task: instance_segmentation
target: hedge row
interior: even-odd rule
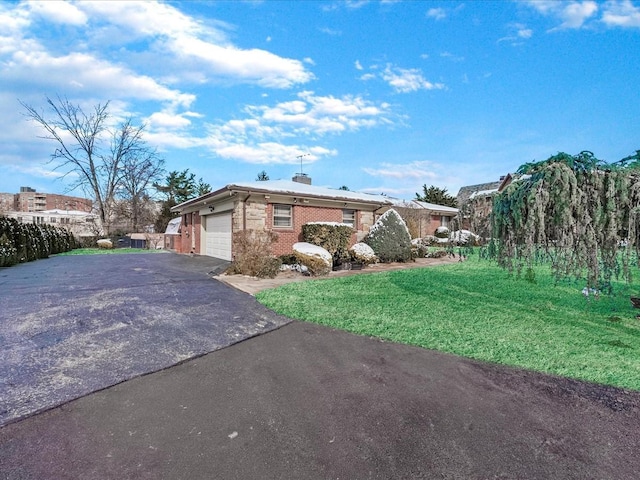
[[[77,246],[74,237],[68,230],[47,225],[23,224],[12,218],[0,217],[0,267],[5,267],[42,258],[46,258],[50,255],[71,250]]]

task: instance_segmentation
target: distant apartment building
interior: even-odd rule
[[[15,206],[15,195],[8,193],[0,193],[0,214],[5,213],[3,212],[13,211]]]
[[[97,215],[92,213],[92,201],[84,198],[57,194],[40,193],[29,187],[21,187],[18,194],[0,193],[0,214],[17,220],[22,223],[46,224],[70,229],[76,237],[93,236],[100,232]]]
[[[35,190],[29,187],[21,187],[20,192],[14,195],[14,205],[12,210],[22,212],[39,212],[49,210],[70,210],[87,212],[91,212],[92,208],[92,201],[86,198],[56,194],[35,192]]]

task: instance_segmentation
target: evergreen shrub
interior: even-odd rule
[[[76,248],[76,242],[71,232],[63,228],[59,228],[48,225],[24,224],[12,218],[0,217],[0,267],[5,267],[42,258],[46,258],[50,255],[68,251]]]
[[[363,263],[361,264],[366,265],[377,263],[378,259],[373,250],[370,246],[365,243],[360,242],[353,245],[349,250],[352,262]]]
[[[411,243],[411,238],[406,224],[400,215],[394,209],[390,209],[378,219],[364,239],[364,243],[368,244],[374,251],[380,262],[384,263],[393,262],[406,262],[412,260]]]
[[[322,247],[332,255],[334,263],[338,263],[349,258],[348,250],[351,237],[355,230],[350,226],[345,224],[328,222],[313,222],[302,225],[302,231],[303,241],[315,245]]]
[[[299,264],[307,267],[310,274],[314,276],[321,276],[329,274],[332,270],[331,264],[324,259],[318,256],[306,254],[301,252],[295,252],[296,259]]]

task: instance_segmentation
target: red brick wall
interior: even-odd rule
[[[287,254],[293,251],[292,247],[294,243],[303,241],[302,232],[302,227],[305,223],[314,222],[336,222],[341,223],[343,220],[343,213],[341,208],[333,208],[298,205],[292,205],[292,228],[285,228],[273,227],[273,204],[268,204],[266,211],[267,218],[266,223],[266,228],[278,234],[278,239],[273,246],[273,254],[278,255]],[[356,243],[356,235],[355,232],[352,236],[350,244]],[[359,222],[359,212],[357,212],[357,222]]]
[[[80,211],[91,212],[92,208],[92,201],[84,198],[55,194],[51,194],[32,192],[22,192],[15,195],[15,206],[17,210],[26,212],[31,211],[38,211],[55,209],[66,210],[76,210]]]
[[[273,247],[273,254],[278,255],[291,253],[293,244],[302,241],[302,226],[309,222],[336,222],[341,223],[343,219],[342,208],[319,207],[303,205],[292,205],[292,228],[273,228],[273,204],[267,204],[266,209],[266,228],[278,234],[278,239]],[[205,254],[200,250],[202,217],[196,212],[182,215],[181,235],[174,240],[174,248],[177,253],[186,253]],[[357,229],[361,224],[361,212],[356,211]],[[351,238],[350,246],[356,243],[357,236],[355,232]]]
[[[198,212],[182,214],[181,234],[179,241],[177,238],[174,243],[175,251],[178,253],[191,253],[200,254],[201,228],[201,218]]]
[[[429,230],[431,230],[430,235],[433,235],[440,226],[442,226],[441,221],[441,216],[439,215],[431,215],[431,216],[429,224]]]

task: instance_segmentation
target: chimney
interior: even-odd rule
[[[306,174],[302,173],[297,173],[292,179],[293,182],[302,183],[302,184],[311,185],[312,181],[310,177]]]

